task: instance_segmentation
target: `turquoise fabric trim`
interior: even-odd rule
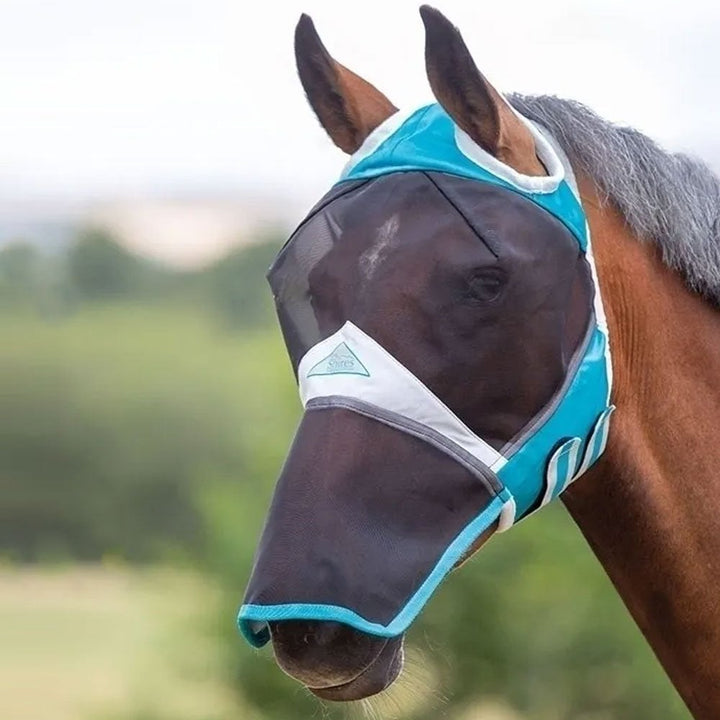
[[[334,621],[346,624],[362,632],[381,637],[396,637],[405,631],[420,612],[436,588],[477,538],[499,517],[502,507],[511,497],[504,489],[484,510],[459,533],[443,554],[429,575],[399,613],[387,626],[369,621],[348,608],[339,606],[318,604],[244,605],[240,608],[237,620],[240,631],[252,646],[261,647],[269,641],[270,636],[266,625],[259,629],[253,629],[252,623],[288,620]]]
[[[583,251],[587,250],[589,240],[584,210],[568,184],[563,180],[555,191],[547,193],[534,193],[520,189],[473,162],[460,151],[455,140],[455,124],[439,104],[432,104],[419,109],[367,156],[358,162],[342,175],[341,181],[372,178],[392,172],[413,171],[439,171],[503,187],[522,195],[546,210],[564,223],[577,239]],[[516,501],[518,518],[524,516],[538,499],[538,478],[545,478],[547,460],[561,439],[579,437],[586,443],[599,416],[609,403],[609,392],[605,356],[606,336],[595,326],[592,338],[570,386],[553,414],[518,448],[498,475]],[[584,451],[595,454],[592,448]]]
[[[271,640],[267,622],[289,620],[336,621],[371,635],[388,638],[402,634],[415,619],[438,586],[475,540],[498,519],[506,502],[514,499],[517,519],[524,517],[541,500],[546,488],[548,459],[556,452],[573,449],[573,443],[582,442],[575,461],[576,467],[570,468],[570,452],[558,456],[557,483],[551,499],[555,499],[580,470],[582,459],[587,457],[587,467],[597,460],[603,448],[603,439],[613,407],[609,406],[610,390],[606,359],[607,337],[594,322],[583,356],[555,409],[537,426],[533,427],[496,474],[504,488],[478,516],[455,537],[421,585],[388,625],[372,622],[347,607],[307,603],[267,605],[248,604],[241,607],[237,619],[240,631],[252,646],[261,647]],[[583,251],[587,250],[589,241],[583,208],[567,183],[562,181],[554,192],[534,193],[518,188],[471,161],[456,147],[454,123],[438,104],[419,109],[367,156],[348,169],[339,182],[371,178],[394,172],[438,171],[496,185],[520,194],[552,214],[573,233]]]
[[[503,484],[516,500],[518,518],[524,516],[538,499],[538,478],[544,478],[548,459],[560,440],[580,436],[584,441],[589,438],[600,413],[608,407],[609,390],[605,356],[606,338],[599,328],[595,327],[584,356],[566,393],[554,412],[547,418],[541,427],[534,429],[531,435],[515,452],[497,474]]]
[[[498,177],[469,159],[460,151],[455,141],[455,124],[439,104],[431,104],[416,111],[369,155],[361,160],[341,177],[340,182],[371,178],[394,172],[413,171],[437,171],[481,181],[503,187],[522,195],[546,210],[566,225],[577,239],[583,251],[587,248],[587,231],[584,211],[567,182],[562,181],[554,192],[544,193],[535,193],[524,191]]]

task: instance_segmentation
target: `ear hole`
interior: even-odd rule
[[[434,94],[438,101],[459,127],[467,133],[474,142],[495,157],[523,174],[540,176],[548,174],[536,156],[534,140],[531,133],[500,94],[487,80],[478,69],[458,29],[437,10],[425,5],[420,10],[426,33],[425,55],[427,75]]]

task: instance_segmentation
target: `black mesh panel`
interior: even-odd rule
[[[425,580],[451,542],[493,499],[483,483],[458,463],[430,445],[414,437],[344,409],[308,410],[302,420],[288,461],[280,478],[258,551],[245,603],[263,605],[294,603],[330,604],[347,607],[371,622],[389,624]]]

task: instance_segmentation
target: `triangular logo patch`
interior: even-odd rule
[[[330,354],[312,367],[307,373],[307,377],[316,376],[345,374],[350,375],[370,376],[369,372],[359,359],[346,344],[345,342],[341,342]]]

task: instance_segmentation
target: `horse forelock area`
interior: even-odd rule
[[[611,202],[620,210],[632,232],[640,238],[655,243],[660,250],[664,263],[683,275],[689,287],[720,306],[720,179],[701,161],[684,154],[667,152],[652,140],[635,129],[617,125],[605,120],[581,103],[552,96],[530,96],[513,94],[508,99],[523,115],[547,128],[564,149],[576,169],[592,178],[604,202]]]

